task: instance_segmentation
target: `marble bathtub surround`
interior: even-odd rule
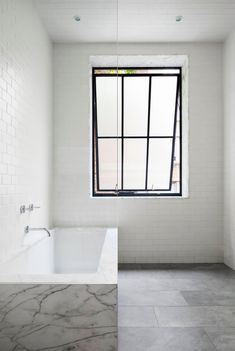
[[[7,284],[5,285],[0,285],[0,350],[9,351],[32,351],[51,350],[60,351],[71,350],[94,351],[117,351],[117,285],[61,285],[49,284],[41,285]]]
[[[40,351],[44,350],[67,351],[75,350],[84,351],[117,351],[117,228],[57,228],[51,231],[51,237],[39,233],[30,233],[25,237],[24,250],[20,251],[6,263],[0,265],[0,351]]]

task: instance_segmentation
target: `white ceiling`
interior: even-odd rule
[[[118,38],[120,42],[164,42],[187,41],[223,41],[229,33],[235,26],[235,0],[66,0],[34,0],[44,23],[51,37],[54,42],[114,42],[117,37],[117,18],[118,20]],[[184,18],[182,22],[178,23],[174,20],[177,15],[182,15]],[[72,19],[75,14],[81,16],[81,22],[76,22]]]

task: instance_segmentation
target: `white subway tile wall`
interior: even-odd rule
[[[55,135],[54,148],[54,177],[53,218],[54,225],[69,226],[119,226],[119,262],[223,262],[223,230],[222,226],[223,204],[223,131],[222,76],[222,44],[216,43],[190,44],[119,44],[120,55],[188,55],[189,59],[189,199],[104,199],[90,198],[90,109],[90,84],[89,59],[90,55],[115,55],[116,46],[108,44],[54,44],[54,131]]]
[[[49,216],[50,202],[52,131],[51,125],[52,117],[52,48],[48,36],[43,27],[31,0],[0,0],[0,7],[0,259],[3,260],[21,247],[25,225],[49,225],[50,220]],[[35,213],[20,215],[20,205],[27,205],[31,203],[38,204],[43,208]]]
[[[90,199],[90,92],[89,55],[114,55],[116,46],[107,44],[54,45],[54,154],[53,207],[52,225],[73,226],[119,226],[119,262],[217,262],[223,260],[223,173],[222,58],[222,45],[217,43],[193,44],[132,44],[120,45],[120,55],[164,55],[177,54],[189,56],[189,199]],[[51,44],[34,8],[33,0],[0,0],[0,256],[2,260],[21,246],[25,225],[46,226],[50,224],[50,206],[52,147],[52,81]],[[42,206],[40,210],[31,214],[19,215],[19,205],[32,203]]]

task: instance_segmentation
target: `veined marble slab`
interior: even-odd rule
[[[98,284],[90,285],[72,284],[74,285],[62,284],[58,285],[52,284],[2,284],[0,287],[0,351],[38,351],[46,350],[65,351],[73,350],[86,351],[117,351],[117,284]]]

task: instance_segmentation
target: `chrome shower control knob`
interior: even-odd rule
[[[24,214],[26,210],[26,209],[25,205],[21,205],[23,206],[20,206],[20,214]]]
[[[25,208],[25,211],[29,211],[29,212],[33,211],[33,204],[30,204],[29,207]]]

